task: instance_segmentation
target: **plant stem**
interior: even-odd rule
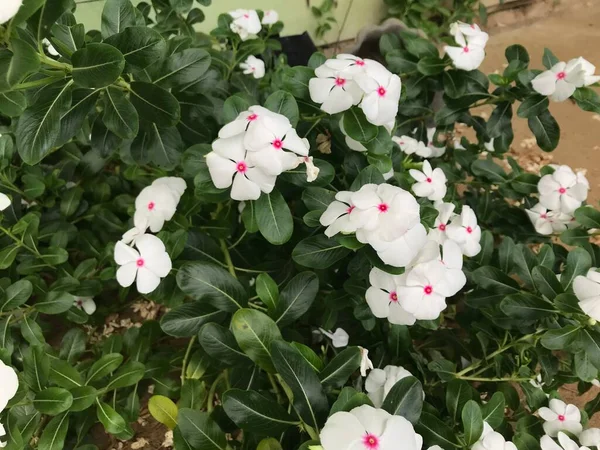
[[[267,374],[268,378],[272,386],[276,396],[278,403],[282,404],[283,402],[283,397],[275,379],[272,374],[268,373]]]
[[[38,250],[31,247],[23,243],[22,240],[15,236],[12,232],[5,228],[0,226],[0,231],[3,232],[15,242],[19,246],[23,247],[38,257],[42,257],[41,256]],[[48,266],[52,267],[51,265]]]
[[[220,243],[221,249],[223,253],[227,267],[231,275],[235,278],[237,278],[236,271],[235,273],[235,268],[232,261],[231,256],[228,249],[227,244],[224,239],[220,239]]]
[[[183,386],[185,382],[185,372],[189,357],[190,356],[191,350],[196,339],[196,335],[194,335],[189,341],[183,361],[182,365],[181,376],[180,375],[181,381],[181,385]]]
[[[214,408],[214,398],[218,385],[221,381],[227,377],[227,370],[224,370],[215,380],[211,386],[208,394],[207,405],[207,413],[211,413]]]
[[[54,60],[55,59],[50,58],[44,54],[39,54],[41,62],[49,66],[57,68],[63,70],[67,72],[71,72],[73,68],[72,67],[71,65],[64,63],[59,62]]]
[[[234,249],[236,246],[240,244],[243,239],[246,235],[247,234],[247,230],[244,230],[243,234],[235,241],[235,243],[228,247],[228,250]]]
[[[304,138],[307,138],[308,136],[319,123],[321,122],[322,118],[319,118],[319,119],[315,121],[306,133],[305,132]]]
[[[24,90],[47,85],[64,78],[62,77],[47,77],[49,78],[44,78],[37,80],[29,82],[22,83],[12,87],[13,90]]]
[[[508,377],[496,378],[498,377],[491,378],[479,377],[461,376],[456,377],[462,380],[470,381],[489,382],[502,382],[506,381],[511,382],[516,382],[529,381],[535,378],[533,377],[529,377],[525,378],[519,377]]]

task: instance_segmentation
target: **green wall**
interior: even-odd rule
[[[202,7],[207,19],[199,26],[199,30],[207,32],[216,26],[218,14],[240,8],[266,9],[276,9],[285,25],[283,35],[299,34],[305,31],[313,33],[317,25],[316,20],[311,12],[307,2],[312,6],[319,6],[322,0],[213,0],[212,6],[206,8]],[[380,22],[384,16],[385,10],[382,0],[337,0],[338,7],[333,10],[340,25],[351,3],[352,5],[341,39],[345,40],[354,38],[360,29],[367,24],[375,24]],[[85,24],[86,30],[93,29],[99,29],[101,13],[104,1],[78,4],[77,13],[78,19]],[[339,32],[338,26],[334,24],[332,30],[324,37],[327,43],[335,42]],[[135,4],[141,0],[133,0]],[[319,46],[324,42],[316,42]]]

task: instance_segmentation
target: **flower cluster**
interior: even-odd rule
[[[392,137],[392,139],[400,148],[401,151],[407,155],[415,154],[423,158],[427,158],[440,157],[444,155],[446,151],[446,146],[438,146],[434,144],[434,139],[436,128],[427,128],[427,143],[418,140],[412,137],[405,135]]]
[[[136,286],[139,293],[146,294],[155,290],[160,283],[161,278],[166,277],[171,270],[172,266],[171,260],[161,239],[151,234],[146,233],[148,228],[155,233],[159,232],[163,227],[165,222],[171,220],[175,213],[178,204],[187,186],[183,179],[175,177],[164,177],[155,180],[151,185],[144,188],[135,200],[134,227],[123,235],[122,240],[118,241],[115,247],[114,254],[115,262],[120,266],[116,274],[117,280],[121,286],[126,287],[131,286],[137,279]]]
[[[19,380],[17,374],[13,368],[5,364],[0,359],[0,381],[1,385],[0,394],[0,412],[2,412],[6,407],[9,401],[16,395],[19,385]],[[3,442],[6,431],[3,425],[0,423],[0,447],[5,447],[7,444]]]
[[[596,70],[595,66],[582,57],[569,60],[567,63],[559,62],[554,65],[548,70],[541,73],[532,80],[532,85],[535,91],[542,95],[547,96],[552,100],[556,102],[561,102],[566,100],[571,97],[577,88],[592,85],[600,80],[600,76],[594,75]]]
[[[328,114],[335,114],[347,110],[354,105],[359,105],[369,122],[375,125],[392,128],[396,117],[401,91],[401,80],[397,75],[393,74],[381,64],[374,60],[364,59],[348,54],[340,54],[334,59],[330,59],[314,70],[316,77],[309,80],[309,91],[311,99],[316,103],[321,104],[321,109]]]
[[[450,28],[450,33],[454,38],[457,46],[445,46],[444,51],[452,60],[454,66],[458,69],[469,71],[477,69],[481,64],[485,57],[485,47],[488,41],[489,35],[481,30],[478,25],[459,22],[454,22]]]
[[[250,55],[245,62],[240,63],[239,67],[242,69],[244,74],[248,75],[252,75],[255,79],[259,79],[264,77],[265,73],[265,63],[260,59],[254,56]]]
[[[543,176],[538,183],[539,203],[527,211],[529,217],[538,233],[545,235],[563,231],[570,227],[576,226],[573,216],[573,212],[582,205],[587,198],[590,186],[588,181],[582,172],[575,173],[571,168],[565,165],[551,165],[555,172]]]
[[[258,33],[262,30],[262,25],[271,25],[276,23],[279,19],[277,11],[269,10],[264,12],[262,20],[260,19],[257,11],[255,10],[237,9],[228,13],[233,19],[230,28],[233,32],[239,35],[242,41],[245,41],[257,38]]]
[[[310,145],[307,139],[300,138],[288,119],[284,116],[259,106],[253,106],[241,113],[234,121],[224,126],[219,132],[219,138],[212,143],[212,151],[205,157],[212,181],[217,188],[225,189],[231,187],[231,198],[235,200],[257,200],[262,192],[269,193],[273,190],[277,176],[284,172],[295,168],[302,163],[306,163],[309,180],[316,178],[317,170],[308,154]]]

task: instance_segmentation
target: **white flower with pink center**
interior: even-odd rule
[[[175,196],[179,199],[184,193],[187,188],[185,180],[179,177],[161,177],[153,181],[152,186],[167,186]]]
[[[438,215],[434,223],[434,227],[429,230],[428,239],[436,242],[441,245],[448,239],[446,232],[447,227],[451,219],[457,215],[454,214],[455,206],[453,203],[445,203],[441,201],[436,201],[433,206],[438,210]]]
[[[564,433],[562,432],[558,432],[558,436],[559,445],[549,436],[544,434],[540,440],[540,445],[542,450],[591,450],[586,447],[579,447],[579,445]],[[583,445],[583,441],[580,437],[580,441]]]
[[[335,200],[329,204],[325,212],[321,215],[320,220],[321,225],[326,226],[325,235],[331,237],[338,233],[348,234],[356,232],[357,228],[357,222],[354,218],[356,214],[353,215],[356,207],[352,202],[351,198],[353,193],[349,191],[341,191],[335,194]]]
[[[16,372],[12,367],[7,365],[0,360],[0,380],[2,384],[2,389],[0,389],[0,412],[5,409],[9,401],[16,395],[18,388],[19,384],[19,380]]]
[[[259,79],[264,77],[265,73],[265,64],[262,60],[251,55],[247,58],[245,62],[240,63],[239,66],[243,71],[244,74],[248,75],[252,75],[255,79]]]
[[[373,369],[374,367],[372,362],[369,358],[368,355],[369,351],[365,348],[359,346],[359,348],[361,355],[360,370],[361,376],[365,377],[367,375],[367,371]]]
[[[538,183],[539,201],[541,205],[550,210],[557,210],[566,214],[572,214],[587,198],[590,184],[582,172],[574,173],[572,169],[566,165],[556,166],[554,173],[543,176]]]
[[[579,301],[580,308],[590,317],[600,322],[600,273],[597,268],[591,268],[585,276],[580,275],[575,278],[573,285],[573,289],[576,296]]]
[[[446,234],[449,239],[454,241],[460,246],[461,250],[465,256],[470,257],[476,256],[481,250],[480,240],[481,238],[481,229],[477,222],[477,218],[473,210],[467,205],[463,205],[460,216],[456,216],[446,227]]]
[[[79,309],[84,311],[86,314],[91,315],[96,311],[96,305],[92,297],[78,297],[76,296],[74,300],[74,306]]]
[[[600,428],[590,428],[583,431],[579,436],[579,440],[582,445],[589,447],[596,447],[598,450],[600,447]],[[599,380],[594,380],[597,381]]]
[[[261,31],[262,27],[260,20],[256,11],[254,10],[237,9],[228,13],[234,19],[230,26],[232,31],[240,36],[243,42],[244,41],[257,38],[257,34]]]
[[[273,190],[277,175],[272,175],[263,170],[252,162],[244,146],[244,134],[239,134],[232,137],[214,141],[212,145],[213,151],[206,155],[206,161],[212,181],[217,188],[223,189],[231,187],[231,198],[235,200],[257,200],[262,192],[269,193]],[[297,158],[294,156],[294,164],[297,164]]]
[[[567,229],[567,223],[571,221],[572,217],[559,211],[551,211],[545,208],[540,202],[530,209],[525,210],[535,229],[539,234],[546,235],[563,232]]]
[[[438,201],[443,199],[446,194],[447,190],[446,184],[447,180],[445,174],[441,168],[432,169],[429,161],[425,160],[422,166],[422,171],[414,169],[409,170],[410,175],[417,181],[412,187],[414,194],[419,197],[425,197],[432,201]]]
[[[385,410],[373,408],[369,405],[363,405],[346,412],[338,412],[329,417],[320,434],[320,439],[323,450],[397,450],[401,444],[402,450],[421,450],[423,440],[421,436],[416,433],[411,423],[402,416],[392,415]]]
[[[415,154],[423,158],[428,158],[433,156],[433,149],[421,142],[416,139],[409,136],[404,135],[399,137],[395,136],[391,139],[399,146],[403,153],[407,155]]]
[[[380,408],[382,405],[386,396],[397,382],[405,378],[413,375],[407,370],[400,366],[389,365],[381,369],[373,369],[369,374],[365,381],[365,389],[369,398],[370,398],[376,408]]]
[[[369,273],[369,281],[371,286],[367,289],[365,296],[367,302],[374,316],[378,318],[387,318],[390,323],[402,325],[413,325],[416,321],[415,316],[407,312],[401,305],[399,301],[398,288],[406,284],[406,274],[398,275],[391,275],[375,267]]]
[[[138,293],[145,294],[150,293],[156,289],[160,283],[160,280],[168,275],[172,267],[170,258],[162,241],[154,235],[147,234],[136,239],[135,244],[136,249],[128,246],[121,241],[117,242],[114,252],[114,258],[116,263],[120,266],[116,273],[117,280],[121,286],[126,287],[131,286],[135,280]]]
[[[161,230],[165,221],[171,220],[175,213],[180,198],[171,187],[166,184],[153,184],[144,188],[136,198],[135,205],[134,224],[136,228],[144,231],[149,227],[152,232],[157,232]]]
[[[480,30],[478,26],[474,24],[471,25],[458,22],[451,25],[450,32],[454,37],[455,41],[458,46],[444,46],[444,51],[452,60],[455,67],[462,70],[469,71],[477,69],[481,64],[485,57],[485,47],[489,38],[488,34]]]
[[[536,92],[547,97],[556,102],[561,102],[567,100],[575,92],[576,88],[584,86],[589,79],[584,66],[589,70],[589,66],[594,67],[585,60],[573,59],[567,63],[563,62],[557,63],[550,69],[536,76],[532,81],[532,86]]]
[[[298,159],[299,164],[305,164],[307,177],[307,182],[312,182],[316,180],[321,170],[314,164],[312,156],[303,156]]]
[[[321,105],[321,109],[328,114],[336,114],[347,110],[353,105],[357,105],[361,100],[364,94],[358,85],[353,79],[352,73],[346,73],[342,71],[331,68],[325,63],[314,70],[316,77],[309,80],[309,91],[312,101]]]
[[[393,74],[378,62],[369,60],[368,64],[366,64],[364,74],[360,74],[356,76],[356,81],[365,94],[360,106],[369,122],[375,125],[383,126],[395,120],[398,110],[401,92],[401,81],[398,75]]]
[[[338,71],[345,75],[356,75],[363,74],[368,66],[377,62],[369,59],[365,59],[349,54],[340,54],[336,56],[336,58],[329,59],[323,64],[329,68]]]
[[[14,16],[15,16],[22,4],[22,0],[3,0],[0,5],[0,24],[3,24],[7,22]]]
[[[262,21],[263,26],[264,25],[270,25],[274,24],[279,21],[279,16],[276,10],[265,10],[264,13]]]
[[[472,446],[472,450],[518,450],[514,443],[505,440],[502,434],[492,430],[487,423],[484,423],[484,431],[480,439]]]
[[[574,405],[566,403],[558,399],[551,399],[549,402],[549,407],[542,407],[537,411],[539,415],[544,421],[543,428],[546,434],[552,437],[556,437],[559,431],[566,431],[578,436],[582,432],[581,418],[581,414],[578,408]]]

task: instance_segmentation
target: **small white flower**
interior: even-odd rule
[[[341,328],[337,328],[334,333],[329,332],[319,327],[319,331],[326,336],[332,340],[332,344],[334,348],[342,348],[347,346],[349,341],[349,335],[345,330]]]
[[[92,297],[77,297],[76,295],[74,302],[74,306],[90,315],[92,315],[96,310],[96,305]]]
[[[573,283],[573,289],[576,296],[579,301],[580,308],[590,317],[600,322],[600,273],[597,268],[591,268],[585,276],[580,275],[576,277]]]
[[[446,278],[447,288],[450,292],[450,296],[456,295],[466,284],[466,276],[462,270],[463,264],[463,255],[461,249],[457,243],[448,239],[442,246],[443,251],[441,261],[446,268]]]
[[[312,182],[316,180],[319,174],[320,170],[313,162],[313,156],[309,156],[299,157],[299,162],[305,164],[306,168],[307,178],[307,182]]]
[[[384,369],[373,369],[369,374],[365,381],[365,389],[374,406],[380,409],[385,398],[395,384],[402,379],[413,375],[409,371],[400,366],[387,365]]]
[[[352,78],[352,75],[344,73],[340,70],[333,69],[325,63],[314,70],[316,77],[309,80],[309,90],[310,96],[313,102],[321,104],[321,109],[328,114],[336,114],[346,110],[360,102],[364,94],[358,85]]]
[[[484,148],[489,152],[495,152],[494,143],[495,138],[491,138],[490,141],[484,142]]]
[[[595,75],[596,67],[591,63],[582,57],[580,57],[570,61],[575,61],[575,63],[579,65],[584,73],[584,86],[588,86],[600,81],[600,76]]]
[[[567,229],[566,223],[571,220],[571,216],[564,214],[559,211],[549,211],[540,202],[526,212],[535,228],[538,233],[544,235],[549,235],[556,232],[559,233]]]
[[[12,202],[10,198],[6,194],[2,193],[0,193],[0,211],[2,211],[6,210],[10,206]]]
[[[182,179],[174,177],[167,177],[155,180],[151,185],[144,188],[140,193],[136,199],[135,204],[134,224],[136,228],[144,231],[149,227],[152,232],[157,232],[161,230],[165,221],[171,220],[174,215],[181,196],[185,188],[185,183]]]
[[[345,137],[345,140],[346,144],[351,150],[361,152],[366,152],[367,148],[361,143],[360,142],[355,140],[348,136],[343,126],[343,117],[340,121],[339,126],[340,126],[340,130]]]
[[[0,5],[0,24],[3,24],[7,22],[14,16],[15,16],[22,4],[22,0],[3,0]]]
[[[441,168],[432,169],[429,161],[425,160],[422,166],[422,171],[414,169],[409,170],[410,175],[417,181],[412,187],[412,191],[419,197],[425,197],[432,201],[442,200],[448,190],[446,185],[447,179]]]
[[[355,232],[357,229],[357,223],[351,215],[355,210],[355,206],[352,202],[352,192],[348,191],[341,191],[335,194],[335,201],[329,204],[325,212],[320,216],[320,224],[327,227],[324,233],[326,236],[331,237],[340,232],[346,234]]]
[[[277,11],[273,10],[266,10],[264,13],[262,21],[263,26],[264,25],[271,25],[276,23],[279,19],[279,17]]]
[[[231,30],[235,33],[238,34],[243,41],[251,39],[255,39],[257,34],[261,31],[262,27],[260,20],[256,11],[254,10],[237,9],[228,13],[234,19],[230,26]]]
[[[542,389],[545,383],[542,381],[542,377],[540,373],[538,373],[535,379],[533,379],[529,381],[530,385],[539,389]]]
[[[12,367],[5,364],[0,359],[0,381],[2,388],[0,391],[0,412],[5,409],[9,401],[14,397],[18,390],[19,382],[16,371]]]
[[[580,448],[578,444],[571,439],[563,432],[558,432],[558,437],[559,445],[548,435],[542,436],[540,440],[540,445],[542,450],[590,450],[586,447],[582,447]]]
[[[48,54],[55,57],[60,55],[59,53],[47,38],[45,38],[42,40],[42,44],[47,47]]]
[[[589,447],[593,446],[600,450],[600,428],[590,428],[583,431],[579,436],[579,440],[582,445]]]
[[[378,62],[369,60],[365,67],[364,73],[356,76],[356,81],[365,94],[360,106],[369,122],[375,125],[382,126],[390,122],[394,121],[397,114],[401,92],[401,81],[398,75],[393,74]]]
[[[395,136],[391,138],[400,148],[402,152],[408,155],[412,154],[416,154],[423,158],[428,158],[433,156],[433,152],[432,148],[417,140],[409,136],[404,135],[399,137]]]
[[[413,325],[416,320],[415,316],[407,312],[401,305],[399,301],[398,291],[399,287],[406,285],[406,274],[398,275],[391,275],[375,267],[369,273],[369,281],[371,286],[367,289],[365,296],[367,302],[374,316],[378,318],[387,318],[390,323],[402,325]]]
[[[576,88],[584,86],[587,76],[586,71],[584,70],[582,62],[577,59],[571,59],[568,63],[562,62],[557,63],[549,70],[543,72],[535,77],[532,81],[532,86],[536,92],[542,95],[550,97],[553,101],[560,102],[565,101],[575,92]]]
[[[367,375],[367,371],[373,369],[374,367],[372,362],[369,358],[368,355],[369,351],[366,348],[360,347],[359,348],[361,355],[360,370],[361,376],[365,377]]]
[[[136,239],[135,244],[137,251],[120,241],[116,243],[114,254],[115,262],[120,266],[116,274],[117,280],[121,286],[126,287],[131,286],[137,278],[136,286],[139,293],[144,294],[150,293],[156,289],[160,283],[160,280],[168,275],[172,267],[171,261],[163,243],[159,238],[153,235],[146,234]]]
[[[456,23],[451,25],[451,34],[453,35],[458,46],[444,46],[444,51],[452,60],[455,67],[462,70],[469,71],[477,69],[481,64],[485,57],[485,46],[489,37],[488,34],[480,30],[476,24],[471,25],[462,23]]]
[[[259,79],[264,77],[265,73],[265,63],[260,59],[254,56],[250,55],[245,62],[240,63],[239,66],[243,71],[244,74],[251,74],[255,79]]]
[[[570,214],[576,209],[587,199],[589,187],[589,183],[584,174],[580,172],[574,173],[572,169],[566,165],[556,166],[556,170],[551,174],[543,176],[538,183],[538,190],[540,194],[539,200],[541,205],[551,210],[560,210],[561,213]]]
[[[472,445],[472,450],[517,450],[517,447],[511,442],[505,440],[503,436],[499,433],[494,431],[488,426],[487,431],[485,426],[487,423],[484,426],[484,432],[479,441]]]
[[[126,244],[128,245],[133,243],[137,240],[136,239],[145,234],[146,229],[141,229],[135,226],[129,230],[122,235],[121,241]]]
[[[435,221],[433,228],[429,230],[428,239],[436,242],[441,245],[447,240],[446,229],[448,224],[452,218],[456,216],[454,213],[455,205],[452,203],[445,203],[441,201],[434,202],[434,206],[438,211],[438,215]]]
[[[436,130],[436,128],[427,128],[427,137],[428,141],[427,145],[431,150],[431,157],[440,157],[444,155],[446,151],[445,145],[440,147],[436,146],[434,142],[434,138]]]
[[[402,416],[392,415],[384,410],[374,408],[369,405],[363,405],[346,412],[338,412],[329,417],[320,434],[321,445],[323,450],[398,450],[400,443],[403,450],[421,450],[423,440],[421,436],[415,432],[411,423]]]
[[[549,402],[549,407],[542,407],[537,411],[539,415],[544,421],[543,428],[546,434],[552,437],[556,437],[559,431],[566,431],[578,435],[582,432],[581,418],[581,414],[578,408],[574,405],[566,403],[558,399],[551,399]]]
[[[478,254],[481,250],[480,242],[481,236],[481,229],[477,223],[477,217],[471,208],[467,205],[463,205],[461,214],[460,216],[456,216],[446,228],[446,233],[448,238],[456,242],[460,247],[464,255],[468,257],[472,257]]]

